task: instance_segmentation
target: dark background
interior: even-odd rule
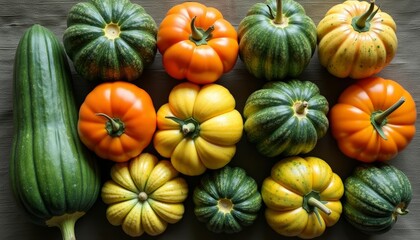
[[[33,225],[20,211],[11,195],[8,171],[11,147],[13,123],[12,118],[12,79],[13,61],[16,47],[20,38],[26,29],[36,23],[40,24],[50,29],[61,39],[66,26],[66,14],[77,1],[62,0],[46,1],[20,0],[12,2],[4,0],[0,0],[0,155],[0,239],[9,240],[13,239],[44,240],[61,238],[59,230],[55,228],[49,228]],[[388,67],[381,71],[378,76],[396,80],[412,94],[418,107],[420,98],[419,79],[419,67],[420,5],[418,0],[404,1],[378,0],[377,4],[394,18],[398,27],[397,33],[399,44],[397,55]],[[417,239],[420,234],[420,189],[419,129],[409,147],[389,162],[405,172],[411,181],[413,189],[413,199],[409,207],[410,213],[400,218],[392,230],[382,235],[372,236],[363,235],[342,218],[336,225],[328,229],[319,239]],[[143,235],[143,239],[290,239],[277,234],[266,224],[262,209],[256,223],[237,234],[212,234],[195,218],[190,194],[186,202],[186,211],[183,219],[175,225],[170,225],[162,235],[155,237]],[[133,239],[123,232],[121,228],[110,225],[105,216],[106,205],[99,199],[89,212],[76,223],[76,235],[78,239]],[[170,78],[165,72],[161,64],[162,56],[158,53],[154,62],[135,83],[149,92],[153,99],[156,109],[166,102],[169,92],[179,81]],[[281,158],[267,159],[258,154],[252,145],[244,137],[238,144],[237,152],[230,165],[243,167],[251,176],[255,178],[260,186],[264,178],[268,176],[271,166]],[[222,77],[217,83],[226,86],[236,98],[238,111],[242,112],[247,97],[254,91],[261,87],[264,82],[254,78],[247,72],[242,62],[238,59],[234,69]],[[352,83],[352,79],[338,79],[330,75],[320,65],[316,53],[306,70],[298,79],[314,81],[332,106],[343,89]],[[327,161],[343,180],[350,174],[357,162],[341,154],[329,132],[309,155],[320,157]],[[250,7],[258,1],[242,0],[221,0],[219,1],[199,1],[207,5],[218,8],[224,16],[236,28]],[[184,1],[167,0],[143,1],[135,0],[134,2],[143,6],[159,25],[169,8]],[[308,13],[317,25],[328,9],[343,1],[333,0],[328,1],[303,0],[299,1]],[[72,66],[78,103],[79,105],[92,87],[77,75]],[[101,166],[103,182],[109,178],[108,172],[111,165],[110,161],[101,161]],[[186,177],[191,194],[200,177]],[[150,146],[147,151],[155,153]]]

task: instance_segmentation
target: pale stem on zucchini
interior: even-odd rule
[[[207,41],[212,38],[212,33],[214,30],[214,25],[210,26],[207,30],[203,30],[202,28],[197,28],[195,25],[196,16],[194,16],[191,21],[190,25],[191,27],[191,31],[190,40],[196,44],[198,46],[207,44]]]
[[[200,130],[200,125],[195,119],[191,118],[185,119],[187,120],[182,120],[176,117],[169,116],[165,117],[174,121],[180,125],[180,130],[183,134],[186,137],[190,137],[194,139],[195,138],[199,136]]]
[[[375,11],[373,11],[375,6],[375,0],[371,0],[370,2],[370,6],[367,12],[360,16],[353,18],[352,25],[355,30],[359,32],[365,32],[369,30],[370,26],[370,22],[379,10],[379,6]]]
[[[46,225],[50,227],[58,227],[60,230],[62,235],[62,239],[65,240],[76,240],[75,232],[74,230],[76,221],[86,213],[84,212],[77,212],[70,214],[66,214],[59,216],[55,216],[50,219],[46,221]]]
[[[405,98],[401,97],[399,100],[387,109],[383,111],[379,110],[372,113],[371,118],[371,123],[380,136],[384,139],[387,140],[387,138],[382,128],[383,126],[387,124],[387,117],[397,109],[405,102]]]
[[[97,116],[101,116],[106,118],[108,120],[105,127],[108,133],[111,137],[118,137],[122,135],[124,133],[125,129],[124,123],[119,119],[117,118],[113,118],[103,113],[96,113]]]

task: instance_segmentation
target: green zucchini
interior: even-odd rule
[[[74,239],[74,227],[76,220],[85,214],[97,200],[100,187],[99,171],[95,157],[79,140],[77,132],[77,109],[72,87],[71,71],[63,47],[54,34],[49,29],[37,24],[27,29],[20,40],[15,57],[13,87],[13,109],[14,131],[10,164],[10,176],[11,188],[17,202],[28,215],[33,222],[42,225],[59,227],[63,234],[63,239]]]

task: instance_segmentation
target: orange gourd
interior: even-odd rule
[[[415,102],[409,92],[403,88],[400,84],[393,80],[376,77],[370,77],[358,81],[343,91],[337,102],[332,108],[330,112],[330,124],[333,137],[337,140],[339,148],[345,155],[363,162],[386,161],[393,158],[409,144],[415,134],[416,108]]]
[[[116,81],[118,82],[103,83],[94,88],[87,96],[81,106],[79,111],[78,130],[81,141],[90,149],[102,158],[111,160],[117,162],[124,162],[140,154],[144,148],[148,146],[151,141],[156,128],[156,112],[151,98],[147,92],[133,84],[128,82]]]
[[[238,56],[238,46],[237,33],[235,29],[223,16],[219,10],[196,2],[187,2],[176,5],[169,10],[160,25],[157,36],[157,43],[158,49],[163,57],[163,65],[168,74],[175,79],[185,79],[198,84],[205,84],[214,82],[220,78],[223,74],[231,70],[235,64]]]

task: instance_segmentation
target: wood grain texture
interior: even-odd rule
[[[5,240],[19,239],[26,240],[38,240],[61,239],[59,229],[42,227],[31,224],[17,206],[10,191],[8,170],[10,157],[13,125],[12,118],[13,109],[12,102],[12,75],[15,50],[19,40],[27,28],[36,23],[49,27],[60,39],[66,27],[66,14],[77,1],[62,0],[48,1],[19,0],[13,3],[6,0],[0,0],[0,151],[1,155],[0,166],[0,239]],[[399,1],[385,0],[377,0],[382,10],[392,15],[398,26],[399,49],[396,56],[390,65],[377,75],[382,77],[396,80],[414,95],[417,106],[420,106],[420,86],[419,82],[420,68],[420,45],[418,39],[420,35],[420,5],[418,0]],[[392,230],[384,234],[375,236],[366,236],[349,225],[343,218],[334,226],[328,229],[320,239],[404,239],[408,240],[417,239],[420,234],[420,158],[420,126],[417,122],[417,133],[410,145],[394,159],[390,163],[405,172],[411,181],[414,193],[409,214],[400,218]],[[191,195],[186,201],[186,212],[183,219],[175,225],[170,225],[165,233],[156,237],[144,235],[140,239],[232,239],[290,239],[277,234],[266,224],[262,211],[254,225],[237,234],[230,235],[210,233],[194,216]],[[93,240],[132,239],[123,233],[120,227],[115,227],[109,224],[105,216],[106,205],[99,199],[93,208],[76,225],[76,234],[79,240],[88,239]],[[135,83],[150,92],[156,108],[167,102],[168,93],[179,81],[170,78],[163,70],[161,54],[157,54],[155,61]],[[261,87],[264,82],[250,76],[239,59],[234,69],[217,82],[227,87],[237,100],[237,109],[241,112],[249,94]],[[253,146],[244,138],[238,143],[238,151],[230,165],[242,167],[255,178],[260,186],[276,159],[267,159],[258,154]],[[348,79],[338,79],[331,76],[321,67],[315,54],[305,71],[299,79],[315,81],[332,106],[343,89],[352,82]],[[341,154],[329,133],[318,144],[311,154],[325,159],[344,180],[357,163]],[[258,1],[244,0],[215,0],[201,2],[220,9],[224,15],[236,28],[250,7]],[[133,0],[133,2],[141,4],[159,25],[169,7],[184,1],[176,0]],[[342,1],[299,0],[313,20],[317,24],[329,8]],[[78,105],[83,101],[84,97],[92,88],[73,71]],[[110,162],[102,162],[102,177],[104,181],[109,179]],[[186,177],[192,191],[200,177]],[[146,151],[155,152],[150,146]]]

